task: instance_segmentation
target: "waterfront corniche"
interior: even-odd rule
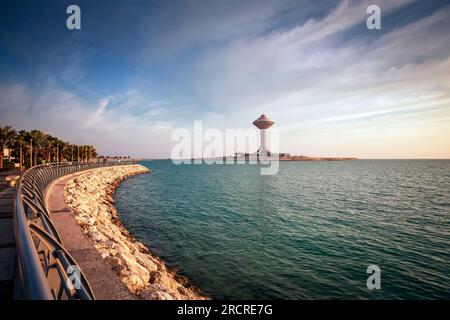
[[[68,181],[65,188],[65,196],[67,204],[73,211],[75,220],[80,224],[88,238],[92,241],[95,247],[130,291],[143,299],[171,300],[176,299],[206,299],[198,290],[189,284],[184,278],[180,277],[168,268],[163,261],[151,253],[145,245],[138,241],[125,229],[120,221],[119,216],[115,208],[114,193],[121,181],[133,175],[148,173],[150,170],[141,165],[129,165],[104,168],[91,171],[76,177]]]

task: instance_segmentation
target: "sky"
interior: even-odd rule
[[[281,152],[314,156],[353,156],[361,158],[450,158],[450,2],[441,0],[329,1],[275,0],[136,1],[24,0],[2,2],[0,17],[0,126],[10,125],[18,129],[40,129],[74,143],[95,145],[100,154],[152,158],[168,158],[176,142],[171,140],[172,133],[179,128],[193,129],[194,121],[203,121],[203,128],[230,129],[251,129],[253,120],[265,113],[275,121],[274,129],[279,130]],[[373,3],[381,7],[381,30],[368,30],[366,8]],[[68,30],[66,8],[73,3],[81,8],[81,30]]]

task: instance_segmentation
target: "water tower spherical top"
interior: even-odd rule
[[[260,129],[267,129],[271,127],[274,123],[270,118],[263,114],[257,119],[253,122],[253,125]]]

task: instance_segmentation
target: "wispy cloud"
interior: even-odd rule
[[[101,119],[106,110],[107,107],[110,101],[108,98],[104,98],[99,101],[99,106],[88,120],[87,119],[86,126],[90,127],[98,123]]]

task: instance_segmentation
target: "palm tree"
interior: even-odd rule
[[[66,160],[72,162],[76,160],[76,147],[78,147],[74,144],[68,143],[67,144],[65,151],[65,156]]]
[[[70,160],[71,156],[71,148],[70,143],[64,141],[60,141],[59,145],[60,147],[60,160],[62,161],[66,161]]]
[[[29,158],[28,165],[29,168],[33,166],[32,155],[33,157],[33,139],[30,131],[25,131],[25,153],[27,157],[28,160]]]
[[[90,145],[86,145],[86,161],[89,162],[91,158],[91,147]]]
[[[16,131],[9,126],[5,126],[7,127],[0,127],[0,169],[3,169],[4,148],[5,149],[9,147],[13,145],[14,138],[16,135]]]
[[[60,162],[61,154],[61,147],[62,141],[57,138],[55,140],[55,150],[56,158],[55,162],[58,163]]]
[[[14,156],[19,159],[19,170],[22,170],[24,161],[24,155],[26,154],[26,150],[23,148],[27,146],[28,134],[28,132],[24,130],[20,130],[17,134],[14,141]]]
[[[46,134],[40,130],[32,130],[30,133],[33,143],[33,164],[36,165],[38,164],[38,160],[41,155],[42,156],[42,149],[44,146],[46,142]],[[42,160],[42,158],[41,156],[41,160]]]
[[[98,155],[94,146],[90,145],[86,145],[82,147],[84,147],[85,157],[86,161],[88,162],[97,157],[97,155]]]
[[[56,162],[57,154],[57,147],[59,139],[56,137],[49,135],[47,137],[47,146],[48,150],[47,157],[47,162]]]
[[[78,162],[82,161],[80,159],[80,147],[82,146],[78,145],[76,146],[77,150],[77,162]]]
[[[98,156],[98,154],[94,146],[91,146],[91,155],[93,158],[97,158]]]
[[[87,162],[87,145],[82,145],[81,148],[81,156],[82,162]]]
[[[41,150],[42,158],[42,163],[47,163],[51,162],[52,146],[52,141],[53,137],[50,135],[45,133],[44,139]]]
[[[18,159],[20,169],[27,167],[31,167],[39,163],[67,161],[77,161],[88,162],[98,157],[95,147],[91,145],[77,145],[63,141],[40,130],[34,130],[30,131],[22,130],[17,134],[15,130],[9,127],[0,127],[0,160],[0,168],[3,168],[4,149],[8,148],[13,150],[8,154],[11,162],[11,155]]]

